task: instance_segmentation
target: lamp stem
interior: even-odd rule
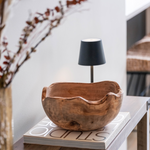
[[[94,69],[92,65],[91,67],[91,83],[93,83],[94,82],[93,77],[93,69]]]

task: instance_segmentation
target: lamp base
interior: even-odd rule
[[[92,65],[91,67],[91,83],[95,82],[94,81],[93,76],[93,71],[94,69]]]

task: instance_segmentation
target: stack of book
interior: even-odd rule
[[[24,135],[24,143],[31,144],[49,145],[54,146],[71,147],[82,148],[101,149],[106,149],[113,140],[122,129],[127,123],[130,119],[130,113],[128,112],[119,112],[119,113],[115,119],[103,128],[98,130],[90,131],[71,131],[60,128],[56,125],[47,117],[46,117],[42,120],[36,125],[32,128],[26,133]]]

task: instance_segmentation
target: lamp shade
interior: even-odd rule
[[[86,40],[82,40],[81,43],[80,51],[79,60],[78,64],[80,65],[91,66],[104,64],[106,61],[105,62],[105,57],[102,44],[102,40],[98,39],[84,39]]]

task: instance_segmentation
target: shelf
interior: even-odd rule
[[[126,9],[125,8],[126,13],[126,19],[127,21],[135,16],[149,7],[150,7],[150,0],[125,0],[126,5],[125,3]]]

